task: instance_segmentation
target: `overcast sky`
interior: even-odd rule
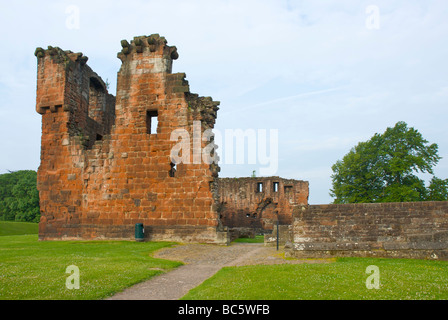
[[[121,50],[120,40],[158,33],[178,48],[179,59],[174,62],[173,72],[186,72],[191,91],[221,102],[215,129],[223,133],[227,129],[278,130],[278,176],[310,181],[310,204],[330,203],[331,166],[354,146],[400,121],[404,121],[421,132],[429,142],[438,144],[441,160],[435,169],[436,177],[448,179],[448,128],[447,124],[448,90],[448,0],[408,0],[367,1],[359,0],[317,0],[297,1],[293,0],[159,1],[2,1],[0,11],[0,151],[0,174],[9,170],[38,169],[40,158],[41,117],[35,110],[37,60],[33,53],[36,47],[58,46],[65,50],[85,53],[91,68],[111,84],[109,92],[116,95],[116,78],[121,62],[115,55]],[[250,176],[254,169],[259,176],[263,164],[221,164],[221,177]]]

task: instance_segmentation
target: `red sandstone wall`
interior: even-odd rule
[[[193,120],[202,121],[202,131],[213,127],[219,103],[190,93],[185,74],[171,74],[172,60],[178,57],[176,48],[167,46],[165,38],[154,35],[149,37],[137,37],[130,43],[122,41],[123,50],[117,56],[123,61],[118,75],[116,103],[114,98],[108,95],[101,79],[91,71],[79,55],[66,54],[73,59],[67,60],[62,50],[58,51],[61,59],[55,60],[48,50],[37,50],[38,62],[38,79],[37,100],[47,102],[43,96],[56,78],[62,87],[64,105],[55,112],[44,111],[42,118],[42,156],[38,179],[38,186],[41,196],[41,208],[40,239],[82,238],[86,239],[105,238],[132,238],[135,223],[144,223],[147,239],[185,241],[219,242],[217,205],[214,192],[218,167],[202,162],[198,164],[178,164],[174,176],[170,176],[171,164],[170,151],[178,141],[170,141],[171,132],[175,129],[184,128],[193,137]],[[148,133],[148,112],[158,112],[158,131],[153,134]],[[69,64],[70,69],[64,68],[64,63]],[[202,148],[209,143],[201,141]],[[36,107],[41,110],[41,101]]]
[[[218,183],[219,185],[219,192],[220,214],[223,225],[231,228],[236,227],[244,227],[271,230],[278,219],[280,224],[291,224],[293,209],[296,205],[307,205],[309,193],[308,186],[308,182],[289,179],[283,179],[279,177],[256,177],[254,178],[220,178]],[[258,183],[262,183],[262,191],[258,192]],[[274,192],[274,183],[278,183],[278,189]]]
[[[84,82],[93,72],[85,64],[86,58],[81,55],[55,48],[50,47],[46,50],[37,48],[38,66],[36,109],[42,116],[41,162],[38,172],[38,187],[40,195],[40,205],[41,213],[40,234],[61,237],[68,235],[62,232],[61,226],[80,223],[82,186],[80,180],[75,178],[81,176],[81,167],[77,165],[81,160],[80,148],[82,148],[80,136],[89,137],[87,125],[82,131],[74,120],[83,110],[88,108],[88,102],[83,94]],[[69,229],[70,236],[78,234],[79,230]],[[75,88],[72,82],[74,77],[78,80],[79,85]],[[79,117],[79,122],[83,121],[82,117]],[[84,126],[86,121],[84,117]]]
[[[290,254],[299,257],[356,256],[398,257],[409,258],[448,259],[448,202],[408,202],[404,203],[339,204],[303,206],[294,213],[293,234],[293,242],[290,248]]]

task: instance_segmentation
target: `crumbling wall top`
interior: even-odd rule
[[[43,58],[46,56],[50,56],[55,62],[60,63],[65,63],[67,68],[70,64],[70,61],[74,62],[78,62],[82,65],[84,65],[88,62],[88,57],[83,55],[80,51],[79,53],[75,53],[69,50],[63,50],[58,47],[48,46],[46,50],[40,47],[36,48],[35,55],[38,59]]]
[[[179,57],[176,46],[167,46],[167,40],[162,35],[162,37],[158,34],[153,34],[148,36],[136,36],[130,43],[126,40],[121,40],[122,50],[116,56],[123,62],[134,53],[138,53],[153,54],[161,56],[168,59],[175,60]]]

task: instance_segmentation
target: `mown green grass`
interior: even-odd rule
[[[38,223],[22,222],[4,221],[0,221],[0,236],[11,235],[32,234],[37,234],[38,232]]]
[[[154,242],[112,241],[38,241],[37,235],[0,236],[0,300],[7,300],[64,300],[81,299],[92,300],[105,298],[130,286],[150,278],[164,271],[173,269],[182,263],[152,258],[151,253],[157,250],[171,245],[172,243]],[[71,274],[66,272],[66,268],[71,265],[78,266],[80,273],[80,288],[68,290],[66,286],[66,280]]]
[[[236,267],[228,267],[224,268],[197,288],[192,289],[183,299],[188,300],[204,299],[217,300],[321,300],[416,300],[423,299],[431,300],[448,299],[448,262],[444,261],[411,260],[403,259],[341,258],[332,263],[283,265],[267,265]],[[380,289],[367,289],[366,280],[371,274],[366,274],[366,268],[372,264],[379,268]]]
[[[448,299],[448,261],[439,261],[392,259],[344,258],[331,263],[263,266],[228,267],[224,268],[197,288],[190,291],[183,299],[246,300],[335,300],[339,299],[350,300],[396,300],[400,299],[409,300],[426,299],[433,300]],[[40,299],[44,300],[101,299],[132,285],[179,266],[182,263],[152,258],[150,253],[172,244],[162,242],[104,241],[48,241],[40,242],[35,235],[0,236],[0,300],[27,300]],[[80,271],[80,289],[66,289],[66,279],[71,275],[65,272],[69,265],[76,265]],[[366,268],[371,265],[378,266],[380,273],[380,289],[366,289],[366,280],[371,275],[366,273]],[[10,231],[28,233],[27,224],[15,223],[0,223],[0,228],[7,226]]]
[[[231,242],[240,243],[264,243],[264,236],[262,235],[258,235],[254,237],[256,238],[238,238]]]

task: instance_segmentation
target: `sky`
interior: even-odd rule
[[[173,72],[185,72],[192,92],[221,102],[215,129],[220,135],[237,130],[255,133],[258,155],[255,162],[246,160],[241,164],[222,159],[220,177],[235,177],[267,174],[310,182],[309,204],[331,203],[331,166],[359,142],[365,141],[401,120],[416,129],[431,143],[438,143],[441,159],[434,170],[436,177],[448,179],[448,40],[448,2],[444,0],[337,0],[248,0],[148,1],[138,0],[116,1],[0,1],[0,173],[17,170],[37,170],[40,160],[41,116],[35,111],[37,62],[34,52],[37,47],[57,46],[65,50],[80,52],[89,57],[88,64],[95,72],[110,83],[109,93],[116,94],[116,76],[121,64],[116,55],[121,49],[120,40],[158,33],[178,49],[179,59],[174,62]],[[263,134],[267,137],[266,155],[273,155],[268,163],[259,155]],[[274,163],[273,170],[262,170]],[[431,176],[423,175],[428,183]]]

